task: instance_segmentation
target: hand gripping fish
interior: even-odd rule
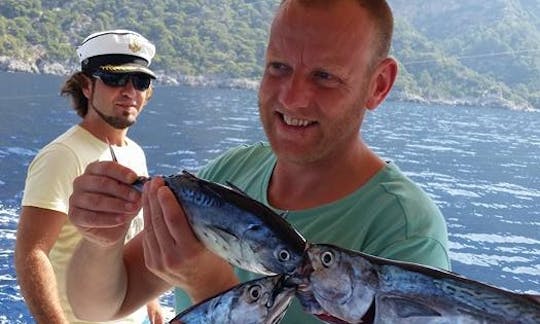
[[[276,324],[281,321],[294,295],[294,288],[288,287],[284,285],[284,278],[282,274],[275,276],[269,276],[250,281],[236,286],[223,293],[206,300],[185,310],[169,322],[171,324],[202,324],[211,323],[218,324],[222,323],[233,324],[259,324],[267,323]]]
[[[238,189],[203,180],[185,171],[183,173],[171,176],[163,177],[166,184],[171,189],[182,206],[195,233],[207,248],[236,266],[249,271],[265,275],[286,274],[291,273],[301,264],[303,255],[306,245],[305,240],[292,226],[279,215],[263,204],[251,198]],[[148,179],[140,178],[134,185],[137,189],[142,190],[142,184]]]
[[[309,246],[306,252],[306,262],[290,279],[298,284],[297,297],[306,311],[325,321],[332,323],[471,323],[540,323],[540,302],[537,296],[518,294],[465,278],[453,273],[415,264],[384,259],[330,245],[315,244]]]

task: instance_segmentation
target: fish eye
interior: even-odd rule
[[[261,295],[261,291],[262,287],[259,285],[254,285],[250,287],[248,291],[249,297],[251,297],[252,301],[255,301],[259,299]]]
[[[282,262],[289,261],[291,257],[289,251],[285,250],[280,250],[278,254],[278,260]]]
[[[321,258],[320,258],[323,265],[323,266],[328,267],[330,267],[334,262],[334,256],[332,252],[328,251],[321,253]]]

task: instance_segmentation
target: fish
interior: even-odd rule
[[[187,218],[197,237],[208,249],[225,259],[233,265],[251,272],[263,275],[290,274],[302,263],[304,251],[306,247],[306,240],[281,216],[265,205],[250,197],[232,184],[227,186],[201,179],[186,171],[178,174],[169,176],[163,176],[165,183],[172,191],[184,209]],[[137,189],[142,190],[143,183],[149,179],[141,177],[132,185]]]
[[[305,312],[309,313],[328,323],[505,323],[540,323],[540,298],[535,295],[520,294],[466,278],[451,272],[417,264],[386,259],[328,244],[309,244],[306,250],[305,263],[287,279],[298,286],[296,295]]]
[[[276,324],[281,321],[294,296],[294,287],[285,285],[284,275],[277,275],[263,277],[240,284],[224,292],[199,303],[185,310],[179,314],[168,323],[172,324],[225,323],[254,324],[263,323]]]

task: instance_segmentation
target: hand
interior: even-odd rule
[[[69,218],[87,240],[103,247],[123,244],[125,235],[131,221],[137,214],[141,206],[141,194],[130,186],[138,176],[131,170],[115,162],[105,161],[103,162],[94,162],[88,165],[84,173],[75,179],[73,185],[73,192],[70,198]]]
[[[156,178],[145,184],[143,198],[143,205],[145,228],[143,242],[145,263],[148,269],[168,283],[179,287],[185,290],[194,302],[199,302],[237,284],[238,280],[235,276],[231,266],[225,261],[211,252],[196,238],[182,209],[172,191],[164,185],[163,179]]]
[[[154,300],[150,302],[147,304],[147,308],[148,318],[151,324],[162,324],[165,322],[164,321],[160,304],[158,299],[154,299]]]

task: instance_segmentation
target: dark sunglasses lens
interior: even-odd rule
[[[133,75],[131,78],[134,88],[140,91],[143,91],[149,88],[151,81],[150,77],[139,75]]]
[[[126,85],[129,79],[131,79],[133,85],[136,90],[143,91],[149,88],[151,82],[151,78],[145,75],[129,74],[113,74],[101,73],[97,73],[93,76],[103,81],[104,84],[111,87],[122,87]]]
[[[99,74],[95,76],[102,80],[105,85],[112,87],[121,87],[126,85],[129,78],[129,75],[125,74]]]

